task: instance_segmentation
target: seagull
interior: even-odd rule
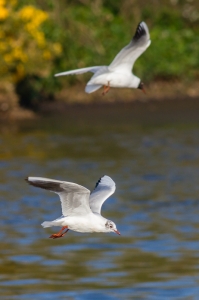
[[[117,229],[115,223],[101,216],[101,209],[102,205],[107,198],[114,193],[116,188],[115,183],[109,176],[105,175],[97,181],[94,189],[91,193],[88,189],[82,186],[75,183],[39,177],[27,177],[26,180],[30,185],[48,190],[54,192],[58,194],[60,198],[62,210],[62,216],[52,221],[46,221],[41,224],[44,228],[48,227],[57,226],[61,226],[61,230],[57,233],[51,235],[50,238],[54,239],[63,237],[67,233],[69,229],[78,232],[114,232],[120,235],[120,233]]]
[[[67,75],[78,74],[89,72],[95,73],[88,82],[85,89],[85,93],[90,93],[94,92],[103,86],[104,87],[102,95],[105,95],[109,91],[110,87],[121,88],[137,88],[143,90],[145,93],[143,82],[136,76],[132,73],[132,69],[134,64],[136,60],[149,46],[151,42],[148,28],[145,22],[140,22],[137,27],[136,31],[130,43],[121,50],[116,56],[109,66],[95,66],[73,70],[55,74],[55,77]]]

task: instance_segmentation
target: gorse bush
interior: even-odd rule
[[[43,87],[42,78],[48,77],[51,72],[55,59],[60,56],[62,49],[61,44],[49,38],[45,32],[45,27],[51,26],[50,22],[51,22],[48,12],[42,10],[32,5],[19,5],[20,1],[14,0],[7,1],[3,0],[0,0],[0,65],[1,65],[0,72],[0,80],[12,82],[16,86],[16,90],[19,91],[18,84],[31,77],[36,75],[40,80],[39,88],[34,87],[35,83],[33,83],[32,90],[34,90],[33,95],[30,90],[29,90],[26,96],[29,104],[24,106],[31,106],[32,96],[38,97]],[[25,102],[20,103],[24,104]]]
[[[43,76],[47,76],[50,72],[54,57],[58,56],[63,51],[60,43],[47,39],[42,26],[43,26],[45,22],[49,21],[49,17],[48,13],[31,5],[26,5],[22,7],[18,7],[18,1],[14,0],[7,1],[3,0],[0,0],[0,20],[1,24],[0,31],[0,62],[1,66],[0,71],[0,77],[7,78],[13,82],[17,82],[27,74],[37,74]]]

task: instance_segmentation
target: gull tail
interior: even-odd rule
[[[101,85],[94,84],[92,85],[86,85],[85,91],[86,93],[90,93],[94,92],[103,86]]]
[[[58,73],[54,75],[55,77],[69,75],[80,74],[88,72],[96,73],[100,68],[101,70],[101,66],[91,66],[93,67],[89,67],[77,69],[64,72]]]
[[[54,226],[55,225],[53,221],[44,221],[41,225],[45,228]]]

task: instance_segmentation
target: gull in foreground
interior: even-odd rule
[[[96,66],[78,69],[55,74],[56,77],[61,76],[67,75],[78,74],[89,72],[95,73],[87,84],[85,90],[87,93],[91,93],[95,91],[104,86],[103,95],[109,91],[110,87],[123,88],[136,88],[140,89],[144,91],[144,86],[140,79],[132,73],[132,69],[134,64],[136,60],[149,46],[151,42],[148,28],[145,22],[138,23],[138,25],[135,33],[130,43],[120,51],[109,66]]]
[[[57,226],[62,226],[61,230],[57,233],[51,235],[50,238],[54,238],[52,239],[63,237],[67,233],[69,229],[74,231],[81,232],[114,232],[120,235],[120,233],[117,229],[115,223],[101,216],[101,207],[104,202],[108,197],[114,193],[116,187],[114,181],[110,177],[105,175],[98,180],[94,189],[91,193],[88,189],[82,186],[75,183],[39,177],[29,177],[25,180],[33,186],[42,188],[58,194],[60,198],[61,202],[62,212],[62,216],[56,220],[50,221],[46,221],[41,224],[44,228],[48,227]]]

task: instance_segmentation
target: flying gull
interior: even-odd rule
[[[109,91],[110,87],[121,88],[136,88],[140,89],[144,92],[144,85],[139,78],[132,73],[132,69],[134,64],[136,60],[149,46],[151,42],[148,28],[145,22],[138,23],[138,25],[135,33],[130,43],[121,50],[116,56],[109,66],[96,66],[78,69],[55,74],[56,77],[60,76],[76,74],[80,74],[88,72],[91,72],[95,74],[91,78],[87,84],[85,89],[86,93],[90,93],[94,92],[103,86],[103,95]]]
[[[107,198],[114,193],[116,187],[114,181],[110,177],[105,175],[98,180],[94,189],[91,193],[88,189],[82,186],[75,183],[39,177],[29,177],[25,180],[31,185],[48,190],[54,192],[58,194],[60,198],[62,211],[62,216],[52,221],[46,221],[41,224],[44,228],[48,227],[57,226],[61,226],[61,230],[57,233],[51,235],[50,238],[54,238],[52,239],[63,237],[67,233],[69,229],[74,231],[81,232],[114,232],[120,235],[120,233],[117,229],[115,223],[101,216],[101,209],[102,205]]]

